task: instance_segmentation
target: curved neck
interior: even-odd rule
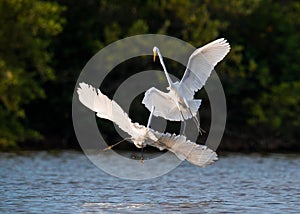
[[[170,87],[173,83],[168,73],[164,63],[163,58],[159,50],[160,49],[157,49],[157,53],[159,57],[160,62],[162,66],[168,82],[168,83]]]

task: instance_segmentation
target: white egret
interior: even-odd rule
[[[142,102],[151,112],[152,106],[155,106],[154,116],[159,116],[172,121],[184,121],[188,119],[193,118],[200,132],[200,125],[196,115],[201,103],[201,99],[194,99],[194,93],[201,89],[204,86],[214,67],[219,62],[225,57],[230,50],[230,45],[225,39],[221,38],[210,43],[194,51],[189,58],[186,70],[180,82],[172,82],[172,81],[168,73],[161,54],[157,47],[153,47],[154,57],[154,62],[156,55],[158,55],[169,85],[167,88],[168,93],[163,92],[153,87],[146,91],[144,98]]]
[[[147,127],[144,126],[137,123],[133,123],[129,117],[115,101],[110,100],[107,96],[103,95],[99,89],[96,89],[85,83],[80,83],[77,92],[79,96],[79,99],[83,105],[97,113],[96,115],[101,118],[110,120],[119,126],[122,130],[126,132],[131,136],[131,140],[138,148],[142,148],[148,145],[155,147],[161,150],[165,149],[169,150],[182,160],[186,159],[187,161],[200,167],[204,167],[212,163],[218,159],[217,154],[206,146],[197,144],[186,139],[185,136],[166,133],[166,134],[155,131],[149,127],[152,119],[152,114],[150,115]]]

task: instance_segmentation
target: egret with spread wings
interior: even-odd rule
[[[212,71],[217,64],[219,62],[225,57],[230,50],[230,44],[223,38],[214,41],[202,47],[195,50],[190,57],[184,74],[180,82],[172,82],[172,81],[168,73],[161,54],[157,47],[153,47],[154,57],[154,61],[157,53],[158,55],[169,85],[167,88],[170,91],[167,93],[163,92],[153,87],[146,91],[144,98],[142,102],[151,112],[152,106],[156,106],[153,112],[154,116],[159,116],[172,121],[184,121],[188,119],[193,118],[200,132],[200,125],[196,115],[201,103],[201,99],[194,99],[194,93],[201,89],[205,84]]]
[[[186,139],[185,136],[166,133],[166,134],[155,131],[149,127],[152,119],[152,114],[150,115],[147,127],[144,126],[137,123],[133,123],[129,117],[115,101],[111,100],[106,96],[102,94],[100,90],[93,87],[85,83],[80,83],[77,92],[79,96],[79,99],[83,105],[95,112],[98,117],[112,121],[131,136],[131,140],[138,148],[142,148],[148,145],[155,147],[161,150],[166,149],[174,153],[179,158],[182,160],[186,159],[187,161],[200,167],[204,167],[212,163],[218,159],[217,154],[206,146],[197,144]]]

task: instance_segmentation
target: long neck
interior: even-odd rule
[[[168,82],[169,86],[172,86],[173,83],[168,73],[164,63],[163,58],[159,50],[157,50],[158,55],[160,60],[160,62],[162,66]]]

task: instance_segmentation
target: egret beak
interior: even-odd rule
[[[156,51],[152,52],[154,53],[153,56],[153,60],[155,63],[156,55],[157,55]]]

